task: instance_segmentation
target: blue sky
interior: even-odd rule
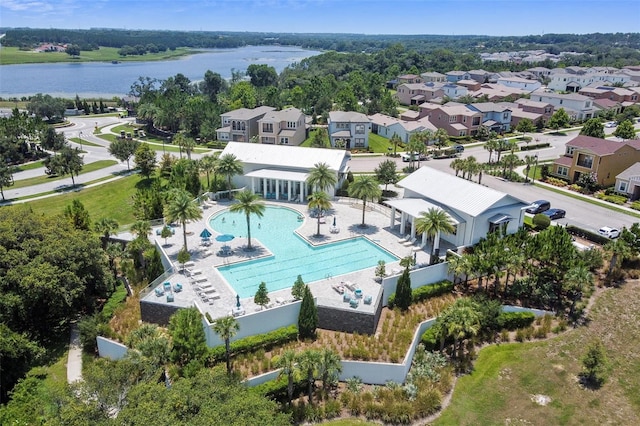
[[[85,29],[96,27],[112,28],[223,31],[251,31],[309,33],[420,34],[537,35],[547,33],[640,32],[640,0],[634,0],[405,0],[0,0],[0,27],[60,28]]]

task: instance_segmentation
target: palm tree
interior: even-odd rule
[[[394,132],[393,136],[391,137],[390,142],[393,146],[393,157],[396,157],[397,153],[397,148],[402,142],[401,138]]]
[[[202,218],[202,212],[198,206],[197,201],[193,198],[189,192],[183,189],[174,189],[170,194],[168,204],[166,205],[164,210],[165,220],[169,223],[177,221],[182,224],[183,234],[184,249],[188,251],[187,242],[187,238],[186,223],[195,220]]]
[[[440,149],[448,145],[449,141],[450,140],[449,135],[446,130],[442,128],[438,128],[436,132],[434,133],[433,137],[435,140],[435,145]]]
[[[276,365],[279,368],[281,368],[280,375],[287,375],[287,387],[288,401],[291,405],[293,395],[294,385],[294,376],[296,368],[296,354],[293,350],[289,349],[284,352],[277,361]]]
[[[109,218],[101,218],[94,224],[94,228],[96,232],[100,233],[102,235],[103,245],[103,249],[105,249],[109,239],[110,235],[115,234],[118,229],[119,225],[115,219]]]
[[[433,239],[433,243],[430,258],[433,262],[434,253],[438,256],[439,247],[440,233],[443,232],[451,234],[456,230],[452,219],[444,210],[434,207],[430,207],[427,212],[421,212],[420,217],[416,218],[415,228],[418,233]]]
[[[593,285],[594,279],[593,275],[585,265],[579,265],[570,269],[565,275],[562,285],[563,291],[571,302],[569,313],[569,318],[573,317],[576,304],[584,292],[586,290]]]
[[[459,172],[463,170],[465,160],[464,160],[460,158],[457,158],[452,161],[451,160],[450,166],[455,172],[455,173],[456,178],[459,174]]]
[[[318,370],[322,383],[323,390],[326,392],[330,383],[332,383],[336,381],[340,372],[342,371],[341,359],[337,353],[326,347],[320,350],[320,361],[318,366]]]
[[[230,206],[229,210],[232,212],[240,212],[245,214],[247,225],[247,235],[248,241],[247,250],[252,250],[251,239],[250,217],[252,213],[259,218],[263,217],[265,209],[265,204],[258,195],[251,192],[252,191],[244,190],[246,191],[239,192],[236,197],[237,203]]]
[[[611,254],[611,258],[608,271],[606,276],[611,276],[612,273],[617,266],[619,262],[623,261],[628,258],[631,254],[631,249],[626,241],[621,238],[609,241],[603,248],[607,253]]]
[[[310,186],[315,189],[319,191],[326,191],[337,183],[337,178],[335,173],[330,169],[328,164],[324,163],[316,163],[313,168],[310,169],[306,182]]]
[[[484,149],[485,149],[490,152],[489,153],[489,163],[491,163],[492,153],[498,151],[500,147],[497,139],[495,139],[495,132],[491,132],[489,139],[484,145]]]
[[[525,172],[526,170],[526,175],[525,182],[529,182],[529,173],[531,168],[535,163],[537,159],[535,155],[526,155],[524,159],[525,165],[526,165]],[[534,178],[535,180],[535,175]]]
[[[231,364],[230,360],[231,356],[230,347],[230,339],[235,336],[239,328],[239,324],[236,319],[231,316],[229,316],[222,318],[218,319],[213,326],[214,332],[220,336],[224,340],[225,346],[226,366],[228,375],[231,375]]]
[[[214,183],[215,181],[215,171],[217,167],[219,159],[218,157],[219,151],[210,156],[208,155],[202,157],[200,160],[200,169],[206,173],[207,179],[207,189],[210,190],[210,173],[214,172]]]
[[[477,173],[479,169],[479,164],[474,156],[470,156],[464,160],[464,167],[466,171],[466,176],[467,180],[471,180],[473,176],[473,175],[478,174]]]
[[[298,367],[300,370],[306,377],[308,385],[308,389],[309,403],[313,406],[313,386],[315,379],[315,375],[317,371],[318,366],[320,362],[320,351],[312,349],[309,349],[297,355]]]
[[[316,236],[320,236],[320,230],[321,216],[322,216],[321,212],[330,209],[332,205],[329,198],[328,194],[325,192],[319,191],[314,192],[308,197],[309,201],[308,205],[309,209],[318,211],[317,218],[317,231]]]
[[[469,299],[460,299],[443,313],[443,330],[447,336],[454,338],[454,346],[453,357],[456,358],[456,349],[459,341],[461,349],[464,341],[467,337],[476,335],[480,330],[480,317],[474,303]]]
[[[218,172],[223,175],[227,177],[228,188],[229,192],[229,198],[231,198],[231,183],[232,177],[243,172],[243,167],[241,161],[233,154],[228,153],[224,155],[219,158],[218,167]]]
[[[504,156],[503,161],[503,177],[506,177],[506,171],[508,168],[509,172],[509,175],[508,179],[511,180],[514,168],[521,163],[521,162],[520,158],[516,155],[511,153]]]
[[[151,231],[151,226],[148,220],[138,220],[131,225],[130,230],[132,234],[136,235],[136,237],[147,236],[148,236]]]
[[[361,227],[366,227],[365,220],[365,212],[367,199],[371,199],[373,201],[381,196],[382,192],[377,181],[374,176],[368,175],[364,175],[355,180],[348,188],[349,196],[363,200],[362,211],[362,222]]]

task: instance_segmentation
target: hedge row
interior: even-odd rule
[[[550,146],[550,143],[540,143],[536,144],[529,144],[520,146],[520,150],[522,151],[535,150],[533,149],[545,148]]]
[[[574,235],[588,240],[594,243],[602,245],[606,244],[610,240],[608,238],[594,232],[580,228],[574,225],[567,225],[566,230],[570,235]]]
[[[276,379],[268,381],[250,388],[252,392],[274,399],[281,402],[287,401],[288,397],[287,389],[288,383],[288,377],[285,375],[279,375]],[[307,384],[306,380],[297,380],[294,375],[294,395],[304,392]]]
[[[251,352],[260,349],[268,350],[275,346],[278,346],[288,342],[296,340],[298,336],[298,330],[296,325],[291,325],[263,334],[250,336],[231,342],[230,347],[231,353],[235,354]],[[213,348],[209,349],[209,361],[213,363],[225,360],[226,353],[224,344]]]
[[[530,312],[522,311],[524,312],[502,312],[498,317],[497,322],[500,330],[508,330],[512,331],[521,328],[525,328],[529,326],[534,322],[535,318],[534,314]]]
[[[453,291],[454,286],[451,281],[446,280],[440,282],[428,285],[422,286],[412,290],[412,301],[417,302],[425,300],[430,298],[439,296]],[[395,305],[395,292],[391,294],[388,300],[388,308],[393,309]]]

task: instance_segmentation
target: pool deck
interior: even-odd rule
[[[215,240],[217,233],[207,225],[211,216],[228,207],[231,203],[220,201],[203,209],[203,216],[201,220],[187,224],[187,245],[192,258],[186,271],[181,271],[181,266],[177,261],[177,254],[183,244],[182,226],[175,227],[175,234],[165,240],[156,233],[157,227],[152,230],[152,234],[174,264],[175,273],[166,279],[172,286],[176,283],[182,284],[182,292],[172,291],[174,302],[168,302],[166,294],[158,297],[153,289],[143,297],[144,301],[167,304],[179,307],[191,307],[196,303],[214,319],[233,314],[237,303],[236,293],[217,270],[217,266],[226,265],[266,256],[271,253],[257,240],[252,237],[253,252],[242,249],[247,245],[247,237],[238,237],[227,243],[222,243]],[[418,264],[429,262],[429,245],[422,249],[418,248],[419,240],[413,246],[406,246],[398,240],[402,238],[397,229],[393,232],[389,231],[390,216],[379,211],[368,208],[364,219],[368,227],[362,228],[362,204],[354,204],[354,200],[344,198],[331,201],[334,207],[327,212],[325,223],[320,225],[321,235],[316,237],[317,219],[309,217],[307,204],[264,200],[267,205],[285,206],[299,211],[305,218],[296,232],[313,245],[322,244],[363,236],[400,258],[415,254]],[[326,279],[307,283],[319,305],[373,313],[378,296],[382,289],[375,279],[375,267],[334,277],[328,264]],[[362,296],[372,295],[373,303],[368,305],[361,299],[357,308],[350,308],[333,286],[351,282],[362,290]],[[269,292],[270,302],[266,309],[292,301],[291,288]],[[243,313],[248,314],[262,310],[251,297],[240,300]],[[201,244],[200,232],[206,228],[212,233],[211,244],[207,246]],[[402,271],[398,261],[385,264],[388,276]],[[227,256],[217,256],[222,245],[230,246],[234,254]],[[334,215],[340,229],[338,233],[330,233]],[[203,293],[211,298],[204,302],[198,293]],[[292,276],[291,285],[296,280]],[[268,289],[268,276],[265,280]]]

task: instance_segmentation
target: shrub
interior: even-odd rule
[[[535,315],[530,312],[502,312],[498,317],[498,324],[501,330],[514,330],[524,328],[529,326],[533,323],[535,319]]]
[[[626,203],[627,202],[627,198],[626,196],[611,194],[612,195],[608,195],[605,193],[599,192],[595,194],[596,198],[618,205],[622,205]]]
[[[118,306],[126,299],[127,295],[127,291],[124,284],[120,283],[117,287],[115,291],[111,295],[108,300],[105,304],[101,312],[101,316],[103,320],[108,321],[112,318],[115,311]]]
[[[639,201],[635,201],[631,203],[630,207],[635,210],[640,210],[640,203]]]
[[[544,181],[549,184],[555,186],[559,187],[563,187],[567,185],[567,182],[564,180],[558,178],[552,177],[547,177]]]
[[[505,329],[506,330],[502,330],[500,334],[500,341],[506,343],[510,342],[510,336],[509,331]]]
[[[548,228],[549,227],[551,223],[551,219],[547,216],[541,213],[538,213],[533,217],[532,222],[534,226],[534,229],[539,230],[543,230]]]
[[[425,285],[412,290],[412,302],[418,302],[426,300],[430,298],[437,297],[452,292],[454,287],[453,282],[446,280],[437,283]],[[395,306],[395,300],[396,294],[394,293],[389,296],[388,303],[388,307],[392,310]]]
[[[231,342],[230,347],[231,353],[236,354],[251,352],[260,349],[268,350],[271,348],[297,339],[298,331],[296,325],[292,325],[259,335],[250,336]],[[220,345],[209,349],[208,358],[211,363],[221,362],[225,360],[226,354],[224,345]]]
[[[601,341],[595,341],[589,345],[586,354],[582,357],[583,370],[582,377],[587,383],[596,387],[600,387],[606,381],[609,365],[604,346]]]
[[[540,143],[536,144],[532,144],[521,146],[520,149],[522,151],[535,150],[533,149],[545,148],[550,146],[550,143]]]
[[[609,239],[599,234],[578,227],[574,225],[567,225],[566,230],[569,234],[578,236],[582,238],[586,239],[594,243],[602,245],[606,244],[609,240]]]

